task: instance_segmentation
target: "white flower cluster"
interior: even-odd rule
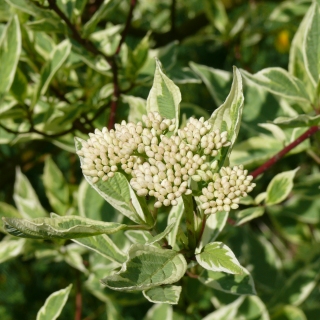
[[[159,136],[167,132],[175,130],[175,120],[163,119],[159,113],[155,112],[143,117],[144,125],[141,121],[136,124],[123,121],[119,124],[115,124],[115,129],[109,131],[105,126],[101,131],[96,128],[95,133],[89,133],[89,139],[82,143],[82,149],[76,153],[83,158],[84,163],[81,167],[84,175],[91,176],[93,184],[97,182],[101,179],[105,181],[114,176],[114,172],[118,171],[120,167],[126,174],[131,174],[139,163],[143,163],[144,159],[150,152],[150,147],[151,143],[157,143]]]
[[[212,126],[202,118],[199,120],[191,118],[184,129],[178,130],[177,134],[169,138],[165,136],[160,136],[160,142],[155,140],[150,145],[151,150],[147,151],[148,160],[139,165],[137,169],[132,172],[133,177],[130,182],[132,188],[136,190],[139,196],[153,195],[157,200],[154,205],[157,209],[162,206],[177,205],[177,199],[183,194],[189,194],[193,191],[188,188],[188,181],[190,177],[200,173],[206,174],[204,170],[211,173],[210,169],[210,163],[206,159],[217,155],[219,149],[230,144],[227,140],[227,131],[220,134],[219,130],[211,131]]]
[[[208,184],[208,186],[202,189],[202,194],[199,198],[202,203],[201,206],[205,214],[210,214],[222,211],[228,212],[232,209],[236,209],[239,207],[240,197],[245,197],[255,187],[255,183],[251,182],[253,178],[250,174],[248,177],[248,171],[243,169],[243,165],[231,167],[222,167],[218,173],[213,174],[213,181]]]
[[[208,186],[202,190],[203,194],[199,197],[206,214],[238,207],[239,197],[251,191],[254,186],[242,167],[222,168],[219,173],[213,173],[219,163],[215,159],[221,148],[231,145],[227,138],[227,132],[221,132],[217,130],[212,130],[212,125],[203,118],[198,119],[190,118],[185,127],[169,137],[166,133],[175,131],[175,120],[164,119],[158,112],[152,112],[142,117],[142,121],[136,124],[123,122],[115,125],[115,129],[109,131],[106,127],[101,130],[96,129],[94,134],[89,134],[90,138],[82,144],[82,149],[76,153],[84,159],[81,167],[84,175],[92,176],[92,182],[105,181],[113,177],[114,173],[119,170],[129,175],[131,187],[136,191],[138,196],[151,196],[157,198],[154,205],[157,209],[162,206],[177,205],[177,199],[183,194],[191,194],[190,180],[208,182]]]

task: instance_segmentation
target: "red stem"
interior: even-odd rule
[[[284,148],[274,156],[255,170],[249,174],[252,175],[254,179],[261,174],[271,167],[273,165],[285,155],[289,152],[295,147],[314,134],[320,130],[320,126],[312,126],[304,133],[300,136],[294,141]]]

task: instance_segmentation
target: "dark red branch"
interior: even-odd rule
[[[266,162],[258,168],[249,174],[252,175],[254,179],[272,166],[278,161],[285,155],[298,145],[318,131],[320,131],[320,127],[316,126],[312,126],[304,133],[295,140]]]
[[[76,298],[75,302],[76,306],[75,315],[75,320],[81,320],[82,318],[82,295],[81,280],[81,276],[80,271],[77,270],[76,283]]]

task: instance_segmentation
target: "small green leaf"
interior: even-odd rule
[[[7,92],[10,88],[14,80],[16,69],[18,64],[19,58],[21,51],[21,36],[19,20],[17,15],[14,15],[10,20],[7,25],[4,32],[2,34],[0,41],[0,80],[0,97]]]
[[[154,81],[147,100],[147,112],[159,112],[162,117],[169,119],[176,119],[176,130],[179,126],[179,119],[180,109],[179,105],[181,101],[181,96],[180,89],[164,74],[162,70],[160,61],[156,59],[156,68],[154,76]]]
[[[153,288],[143,291],[143,295],[144,295],[146,299],[153,303],[161,303],[174,304],[178,304],[179,299],[182,288],[181,286],[175,286],[167,285],[165,286],[161,286]]]
[[[232,274],[242,274],[244,273],[243,269],[233,253],[230,248],[225,245],[221,242],[212,242],[205,246],[200,254],[196,254],[196,259],[199,264],[204,268],[208,270],[224,272]]]
[[[266,205],[273,205],[281,202],[287,198],[293,187],[293,180],[297,171],[299,168],[293,170],[284,172],[278,174],[272,179],[267,188],[267,192],[266,199],[265,201]]]
[[[173,320],[173,310],[171,305],[167,304],[155,304],[149,309],[146,315],[143,319],[144,320]]]
[[[63,64],[69,55],[71,50],[71,45],[68,40],[64,40],[58,45],[54,49],[49,59],[43,67],[41,71],[40,81],[39,82],[33,98],[33,105],[35,105],[39,99],[40,95],[44,95],[48,88],[53,77]]]
[[[228,89],[231,85],[232,81],[232,74],[229,72],[217,69],[211,68],[207,66],[197,64],[193,62],[190,62],[190,66],[193,71],[200,77],[211,95],[217,106],[221,105],[224,101],[229,92]]]
[[[307,127],[316,126],[320,124],[320,115],[312,116],[306,114],[302,114],[294,117],[279,117],[274,120],[273,123],[281,127],[288,128]]]
[[[22,71],[18,68],[17,67],[16,71],[12,85],[10,90],[12,94],[18,102],[24,103],[25,98],[26,100],[27,94],[28,82],[26,77]]]
[[[142,120],[142,115],[146,114],[146,100],[142,98],[126,95],[121,95],[121,98],[123,102],[128,104],[129,105],[129,109],[128,122],[131,122],[136,123]]]
[[[301,309],[294,306],[288,305],[284,305],[279,311],[279,309],[273,314],[272,319],[273,320],[309,320]]]
[[[17,207],[22,217],[27,218],[34,218],[43,217],[47,215],[46,211],[42,207],[36,194],[34,190],[26,176],[22,174],[21,170],[17,167],[16,174],[16,179],[14,187],[14,193],[13,197],[15,201]]]
[[[315,87],[319,81],[320,67],[320,42],[319,38],[320,28],[320,7],[318,3],[314,1],[307,14],[308,17],[308,21],[306,26],[302,50],[303,50],[303,55],[306,69]]]
[[[144,244],[148,241],[150,240],[150,242],[153,238],[149,232],[148,231],[140,230],[129,230],[125,231],[125,236],[134,244],[138,243],[139,244]]]
[[[215,289],[221,291],[237,295],[256,295],[256,292],[252,276],[250,274],[245,268],[242,268],[243,274],[231,274],[223,272],[211,271],[207,270],[203,270],[199,277],[199,281],[207,286]]]
[[[261,216],[264,214],[264,207],[252,207],[243,210],[237,213],[237,218],[235,226],[239,226],[245,223]]]
[[[129,182],[123,174],[116,172],[113,177],[104,182],[100,180],[96,183],[92,183],[92,177],[83,175],[88,182],[99,194],[102,197],[115,208],[124,215],[136,223],[141,224],[152,226],[154,222],[146,203],[145,198],[137,197],[130,185]],[[75,140],[77,150],[81,150],[83,140],[76,137]],[[83,157],[80,156],[80,162],[83,163]]]
[[[167,226],[164,231],[158,234],[147,241],[146,244],[153,244],[160,241],[170,233],[175,225],[175,222],[172,223],[168,225]]]
[[[256,84],[261,86],[270,92],[285,98],[291,99],[305,103],[310,103],[310,98],[308,92],[307,92],[303,83],[301,80],[291,75],[285,70],[281,68],[275,67],[273,68],[268,68],[264,69],[253,75],[250,74],[244,70],[241,70],[241,72],[244,76],[252,81]]]
[[[219,32],[223,34],[226,32],[229,21],[228,20],[228,14],[227,16],[226,10],[222,1],[220,0],[205,0],[204,5],[205,3],[205,12],[209,20],[214,27],[219,30]]]
[[[115,244],[107,235],[103,234],[101,235],[94,236],[83,238],[73,239],[71,240],[75,242],[94,251],[111,260],[121,264],[125,262],[127,258],[126,256]]]
[[[176,206],[172,206],[172,207],[168,216],[168,219],[167,224],[170,225],[174,222],[174,227],[168,235],[168,244],[173,248],[175,247],[177,235],[180,223],[184,210],[184,204],[182,198],[183,197],[181,197],[177,199],[178,203]]]
[[[212,214],[207,217],[204,230],[202,236],[201,240],[196,250],[196,253],[200,253],[203,247],[209,243],[213,242],[217,237],[223,229],[227,221],[228,217],[228,212],[217,212],[216,214]]]
[[[69,286],[64,289],[57,291],[53,293],[46,299],[45,303],[38,312],[36,320],[54,320],[58,318],[64,306],[67,301],[70,291],[72,287],[72,283]]]
[[[26,240],[24,239],[14,239],[10,237],[11,238],[4,238],[0,243],[0,264],[6,261],[16,257],[22,253],[23,251]]]
[[[212,131],[213,130],[218,129],[222,132],[223,131],[228,131],[228,139],[231,143],[230,147],[228,147],[223,156],[224,158],[228,156],[237,137],[239,131],[241,120],[244,99],[243,92],[241,75],[238,69],[235,66],[233,69],[233,80],[230,92],[225,101],[221,106],[214,111],[209,120],[213,127]],[[223,164],[224,161],[220,162]]]
[[[181,279],[185,272],[187,267],[186,261],[183,255],[171,250],[160,249],[154,246],[135,244],[137,245],[132,245],[128,253],[129,257],[126,263],[122,267],[119,273],[105,278],[101,280],[101,283],[112,289],[121,291],[132,290],[144,290],[166,284],[171,284],[176,282]]]
[[[233,302],[226,305],[211,313],[202,319],[203,320],[227,320],[236,319],[236,315],[238,310],[240,306],[243,302],[245,298],[245,296],[241,296]]]
[[[60,239],[69,239],[85,237],[103,234],[109,234],[114,233],[126,227],[126,225],[117,223],[97,221],[77,216],[62,216],[62,217],[55,215],[55,218],[39,218],[30,220],[15,218],[3,218],[5,231],[12,235],[25,238],[44,239],[51,239],[55,238]]]
[[[51,206],[54,211],[61,215],[65,215],[69,207],[69,188],[67,183],[62,173],[54,162],[51,157],[48,157],[45,162],[44,170],[43,181],[45,187],[45,191],[48,198]]]

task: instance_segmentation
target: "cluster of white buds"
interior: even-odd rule
[[[136,124],[123,121],[119,124],[115,124],[115,129],[109,130],[103,127],[102,131],[96,129],[94,133],[89,133],[89,139],[82,143],[82,149],[76,153],[83,158],[83,163],[81,167],[84,175],[91,176],[93,184],[97,182],[101,179],[105,181],[112,177],[116,171],[120,168],[127,174],[131,174],[138,164],[143,163],[145,157],[150,149],[151,142],[156,143],[160,135],[175,129],[175,120],[163,119],[158,112],[154,112],[142,117],[145,125],[141,121]]]
[[[116,124],[114,130],[102,129],[89,134],[89,139],[82,143],[82,149],[77,152],[83,159],[82,169],[84,174],[92,177],[92,182],[105,181],[113,177],[115,172],[119,170],[126,173],[130,178],[130,184],[139,196],[153,196],[156,200],[154,205],[157,209],[162,206],[178,205],[177,198],[184,194],[191,194],[190,180],[208,182],[207,187],[202,189],[201,206],[206,214],[221,211],[229,211],[238,207],[239,198],[252,190],[254,186],[251,175],[247,177],[247,171],[241,166],[232,168],[221,168],[220,173],[215,173],[218,163],[215,159],[220,149],[230,145],[226,131],[221,133],[217,130],[212,130],[212,125],[203,119],[189,118],[185,128],[177,130],[177,133],[168,137],[165,133],[174,131],[176,127],[175,120],[165,119],[157,112],[152,112],[142,117],[142,121],[135,124],[122,121],[121,124]]]
[[[236,209],[239,207],[240,197],[245,197],[255,187],[255,183],[251,182],[253,178],[250,174],[248,177],[248,171],[243,169],[243,165],[231,167],[222,167],[218,173],[213,174],[212,182],[209,183],[208,186],[202,189],[202,194],[199,198],[202,203],[201,206],[205,214],[210,214],[222,211],[228,212],[232,209]]]

